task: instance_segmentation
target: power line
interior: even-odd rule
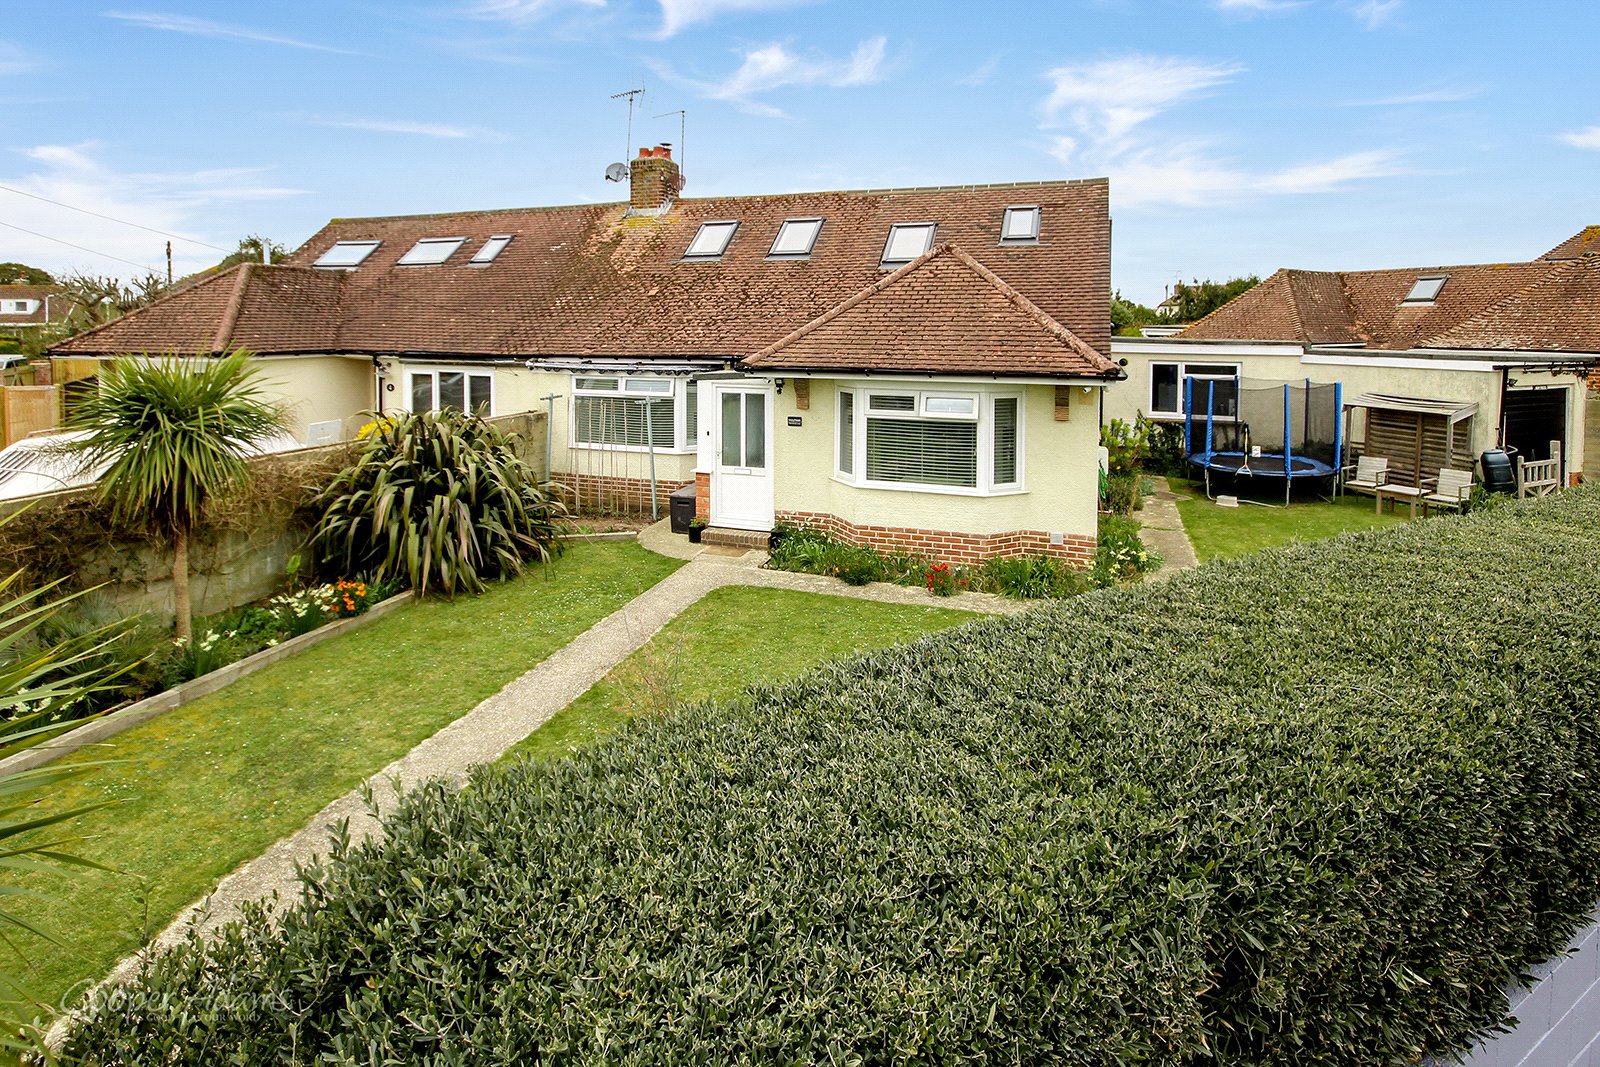
[[[76,211],[105,220],[140,229],[152,233],[219,251],[230,253],[236,250],[213,245],[200,240],[172,233],[61,202],[1,184],[0,189],[9,192],[67,209]]]
[[[120,257],[79,245],[0,220],[0,225],[47,240],[83,251],[94,255],[113,260],[154,273],[160,273],[147,265],[124,259]]]

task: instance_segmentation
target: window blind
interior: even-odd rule
[[[975,488],[977,484],[977,423],[969,422],[867,418],[866,423],[867,479],[871,481],[925,484]]]
[[[999,397],[994,402],[993,445],[994,449],[993,470],[993,483],[997,485],[1013,484],[1018,480],[1017,447],[1018,399],[1014,397]]]

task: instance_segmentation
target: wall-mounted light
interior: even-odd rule
[[[784,388],[785,380],[781,378],[777,378],[775,381],[776,394],[781,396]]]

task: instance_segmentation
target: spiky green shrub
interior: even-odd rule
[[[518,575],[528,561],[544,561],[559,551],[560,537],[555,520],[565,512],[558,502],[540,488],[538,473],[519,457],[511,437],[477,415],[444,410],[376,420],[353,464],[335,477],[314,503],[323,513],[310,542],[329,575],[367,574],[375,585],[400,577],[420,595],[434,591],[448,595],[481,592],[487,581]]]
[[[1420,1053],[1456,1048],[1504,1011],[1503,983],[1560,944],[1593,904],[1600,880],[1600,569],[1593,565],[1600,487],[1549,500],[1280,550],[1189,572],[1159,586],[1112,589],[842,662],[735,702],[639,721],[616,740],[566,760],[480,773],[462,794],[429,785],[400,806],[382,843],[351,850],[307,877],[306,902],[272,924],[257,911],[207,948],[192,944],[158,959],[131,990],[108,997],[73,1045],[88,1063],[1029,1063],[1265,1066],[1411,1064]]]

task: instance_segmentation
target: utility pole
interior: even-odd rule
[[[167,272],[167,284],[169,288],[173,285],[173,278],[172,245],[170,240],[165,245]]]
[[[554,400],[561,398],[563,394],[547,394],[538,398],[547,402],[546,443],[544,471],[544,482],[547,486],[552,481],[553,422]]]

